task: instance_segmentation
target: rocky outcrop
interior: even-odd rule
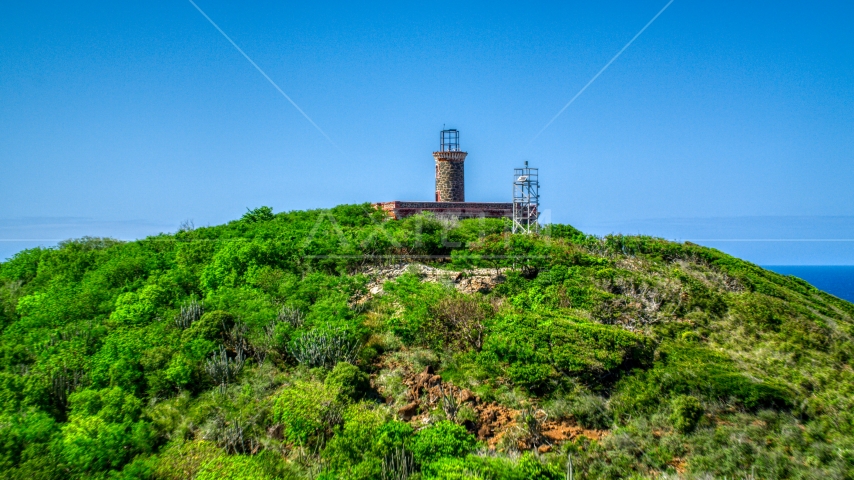
[[[461,271],[440,269],[416,263],[367,268],[357,273],[366,275],[372,279],[367,286],[368,293],[352,300],[353,304],[361,304],[376,295],[381,295],[383,291],[383,285],[386,281],[395,279],[406,273],[412,273],[421,277],[423,281],[451,284],[460,292],[470,294],[478,292],[487,293],[497,285],[506,280],[504,275],[508,268],[492,269],[481,268]]]

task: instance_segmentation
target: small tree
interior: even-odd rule
[[[255,209],[251,209],[247,208],[247,212],[242,216],[242,220],[249,223],[253,223],[267,221],[274,219],[274,214],[272,208],[267,206],[263,206]]]
[[[485,305],[475,297],[465,296],[454,296],[441,299],[431,310],[434,320],[433,331],[442,336],[443,340],[458,348],[478,351],[482,349],[486,331],[485,322],[490,313],[490,306]]]

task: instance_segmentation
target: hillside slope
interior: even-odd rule
[[[0,470],[3,478],[154,478],[551,479],[576,478],[854,478],[854,306],[792,277],[784,277],[711,249],[646,237],[591,237],[565,225],[551,225],[538,236],[508,235],[504,220],[441,221],[427,216],[391,222],[365,204],[322,210],[274,214],[266,206],[249,212],[239,221],[131,242],[89,238],[64,242],[56,248],[25,250],[0,266]]]

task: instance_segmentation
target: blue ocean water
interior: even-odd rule
[[[854,266],[763,266],[763,268],[785,275],[791,275],[803,279],[817,288],[850,302],[854,302]]]

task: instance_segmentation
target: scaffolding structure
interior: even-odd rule
[[[538,168],[530,168],[525,160],[525,167],[514,169],[513,195],[512,232],[527,234],[538,232],[539,195]]]

